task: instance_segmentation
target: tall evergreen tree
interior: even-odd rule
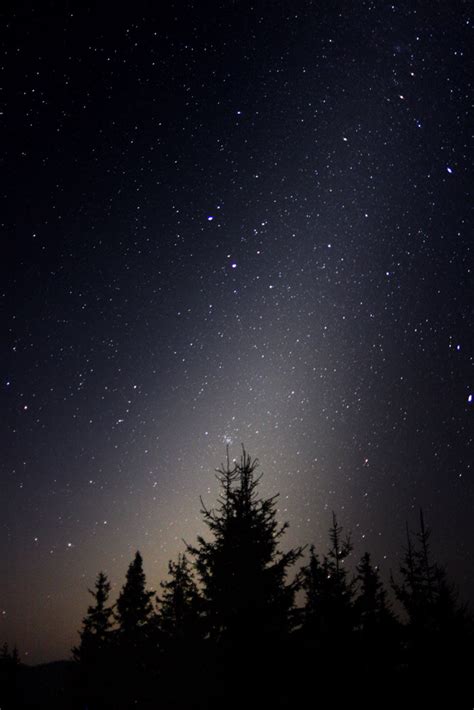
[[[359,592],[355,602],[355,606],[359,629],[365,634],[374,635],[386,631],[395,624],[395,618],[390,607],[387,596],[387,592],[380,577],[379,568],[372,564],[370,553],[366,552],[362,557],[357,567],[357,575],[356,580],[359,585]]]
[[[95,602],[89,606],[83,622],[79,645],[73,649],[73,657],[79,664],[79,672],[80,694],[84,703],[91,708],[97,708],[102,707],[112,685],[112,666],[113,612],[112,608],[108,603],[111,587],[107,576],[101,571],[97,576],[94,589],[88,590]]]
[[[332,523],[329,534],[331,544],[324,565],[327,572],[328,585],[331,591],[329,597],[332,601],[330,613],[334,630],[346,632],[352,630],[354,622],[353,600],[355,588],[355,579],[349,579],[347,568],[344,563],[347,557],[351,554],[353,547],[350,535],[343,536],[343,528],[338,524],[336,516],[333,511],[332,516]]]
[[[119,635],[120,643],[130,649],[134,647],[138,648],[142,645],[149,634],[154,618],[152,600],[156,592],[146,590],[146,579],[143,567],[143,558],[138,550],[134,559],[130,564],[126,576],[126,581],[117,600],[115,617],[119,626]]]
[[[407,615],[407,623],[405,627],[405,654],[404,663],[408,670],[410,684],[414,681],[421,687],[420,679],[434,673],[444,678],[444,685],[450,689],[450,705],[460,707],[466,702],[472,704],[472,686],[469,681],[472,653],[474,645],[473,620],[466,607],[459,602],[457,590],[448,581],[445,568],[433,561],[430,545],[430,530],[425,525],[423,513],[420,509],[419,531],[413,536],[407,528],[407,545],[400,569],[399,581],[392,580],[392,586]]]
[[[312,544],[310,551],[309,563],[303,567],[300,572],[301,586],[305,593],[305,603],[302,616],[303,629],[306,636],[315,638],[319,638],[327,631],[328,583],[328,579],[327,560],[321,562]]]
[[[329,532],[330,544],[327,554],[320,560],[313,547],[311,548],[309,563],[301,569],[302,587],[306,594],[305,605],[303,611],[303,632],[310,637],[326,637],[326,641],[348,633],[352,630],[354,622],[353,598],[354,594],[354,580],[348,578],[348,572],[343,562],[352,550],[352,544],[349,536],[343,537],[342,533],[343,529],[338,523],[334,512]]]
[[[332,517],[332,524],[329,530],[329,534],[331,545],[328,552],[328,557],[332,562],[334,572],[339,580],[345,580],[347,576],[345,569],[342,568],[345,560],[352,551],[353,547],[349,534],[343,538],[342,534],[343,528],[338,524],[336,515],[333,510]]]
[[[342,676],[348,685],[355,679],[354,670],[354,609],[353,605],[354,587],[354,580],[350,579],[345,561],[353,548],[349,536],[344,536],[342,528],[333,512],[332,524],[329,530],[329,546],[327,552],[320,557],[316,553],[314,547],[311,547],[309,561],[300,571],[301,586],[305,593],[304,605],[301,614],[302,623],[295,637],[295,649],[298,660],[297,672],[304,675],[314,673],[315,666],[325,681],[318,690],[318,701],[328,704],[334,700],[335,688],[340,695],[339,683]],[[343,658],[352,660],[347,663]]]
[[[281,539],[287,529],[286,523],[280,525],[277,520],[276,497],[262,498],[257,490],[261,478],[254,475],[259,461],[251,459],[243,447],[241,458],[231,464],[227,454],[227,464],[216,470],[221,490],[217,507],[209,510],[203,503],[203,519],[212,536],[208,541],[202,536],[198,537],[197,545],[187,547],[193,558],[203,599],[203,608],[206,624],[206,641],[205,650],[208,667],[214,668],[212,677],[204,683],[212,688],[219,706],[242,707],[250,702],[249,689],[253,675],[258,669],[259,675],[277,678],[285,672],[288,633],[293,623],[293,604],[297,581],[289,582],[287,576],[290,568],[301,554],[300,548],[282,552],[279,548]],[[252,707],[269,706],[276,701],[278,684],[253,684]],[[240,669],[239,679],[236,683],[236,668]],[[205,707],[214,706],[211,700]]]
[[[110,648],[112,625],[112,607],[108,605],[111,586],[105,574],[101,571],[97,577],[94,590],[88,590],[96,602],[88,607],[86,616],[83,621],[83,627],[80,633],[80,644],[72,650],[74,658],[82,663],[94,665],[98,662],[101,655]]]
[[[158,619],[161,656],[161,673],[160,682],[161,694],[165,707],[183,707],[197,707],[196,688],[203,684],[207,664],[204,655],[204,629],[201,611],[201,600],[192,573],[191,565],[185,555],[179,555],[177,562],[169,561],[169,578],[161,583],[161,593],[158,602]],[[185,676],[187,683],[181,682]]]
[[[400,627],[389,603],[386,590],[380,577],[379,569],[372,564],[370,553],[366,552],[362,557],[357,567],[357,574],[358,592],[354,605],[357,632],[356,641],[357,656],[356,663],[358,674],[369,680],[375,675],[381,687],[392,677],[400,659]]]
[[[401,581],[397,582],[392,578],[392,585],[398,599],[402,604],[407,614],[410,627],[414,634],[427,634],[447,631],[456,627],[465,627],[468,617],[466,607],[459,603],[457,591],[448,581],[446,571],[442,566],[432,560],[430,542],[431,530],[426,527],[422,510],[420,510],[419,529],[415,536],[415,541],[407,527],[407,545],[400,569]]]
[[[156,692],[157,673],[159,658],[159,650],[157,628],[157,618],[152,602],[155,592],[146,590],[146,578],[143,568],[143,558],[138,550],[126,573],[126,580],[117,600],[115,617],[118,624],[115,652],[117,679],[116,692],[120,707],[149,707]]]
[[[280,637],[290,629],[295,585],[286,581],[288,569],[302,553],[299,548],[283,553],[278,548],[280,540],[287,528],[287,524],[279,525],[276,519],[276,496],[265,499],[258,496],[257,489],[261,477],[254,477],[259,461],[251,459],[244,448],[240,460],[231,464],[227,455],[227,463],[216,470],[221,492],[217,509],[208,509],[203,505],[204,520],[213,537],[208,541],[199,536],[197,547],[189,546],[202,587],[210,638],[218,642],[238,644],[244,640]]]
[[[185,644],[192,644],[198,640],[201,634],[202,623],[201,614],[201,602],[197,587],[192,575],[191,567],[186,555],[179,555],[177,562],[170,561],[168,567],[169,579],[160,583],[162,592],[158,601],[159,609],[159,625],[164,644],[168,647],[181,646]]]

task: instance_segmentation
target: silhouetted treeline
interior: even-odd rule
[[[103,571],[98,574],[80,634],[79,644],[73,651],[77,671],[69,706],[91,710],[103,708],[340,708],[356,703],[368,707],[431,707],[435,704],[456,708],[472,707],[473,619],[447,579],[445,570],[432,559],[430,536],[421,512],[418,533],[407,532],[406,546],[398,572],[391,577],[392,597],[401,614],[395,612],[377,566],[366,551],[351,574],[346,563],[353,545],[333,514],[326,551],[310,547],[304,564],[305,549],[297,548],[284,552],[279,547],[288,525],[276,521],[276,497],[262,498],[258,493],[257,460],[252,460],[244,450],[239,462],[228,462],[217,470],[221,494],[213,510],[202,504],[202,514],[210,536],[200,537],[169,565],[169,574],[157,593],[148,590],[141,555],[137,552],[127,571],[126,580],[114,605],[110,600],[111,585]]]

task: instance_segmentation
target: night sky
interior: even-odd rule
[[[154,2],[75,9],[74,3],[19,3],[13,12],[1,11],[1,351],[0,640],[18,644],[22,660],[32,663],[68,657],[90,597],[87,592],[101,568],[110,576],[116,594],[136,549],[142,551],[148,584],[156,589],[168,563],[203,531],[199,495],[211,506],[218,492],[213,472],[226,455],[239,456],[241,442],[262,464],[261,494],[280,492],[279,517],[291,524],[282,546],[312,543],[324,553],[332,509],[355,543],[353,563],[367,548],[385,572],[397,570],[407,522],[414,530],[420,505],[433,532],[433,549],[466,598],[474,598],[474,487],[470,457],[472,397],[470,167],[470,24],[466,2],[308,2],[174,2],[161,11]]]

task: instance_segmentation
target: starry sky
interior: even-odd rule
[[[142,552],[149,585],[156,588],[170,560],[203,530],[199,496],[212,506],[217,492],[213,472],[226,455],[238,456],[241,443],[261,461],[261,494],[280,492],[278,516],[291,523],[284,545],[311,543],[324,552],[332,509],[354,538],[354,562],[367,548],[386,573],[397,569],[406,521],[415,529],[420,505],[433,532],[433,548],[466,598],[473,598],[474,487],[469,455],[472,395],[470,179],[470,22],[467,3],[401,1],[253,2],[220,0],[206,7],[200,2],[130,3],[125,11],[103,2],[95,9],[68,3],[17,3],[16,10],[1,12],[1,326],[0,640],[18,644],[23,661],[32,663],[68,657],[89,600],[87,592],[101,568],[109,575],[117,593],[136,548]]]

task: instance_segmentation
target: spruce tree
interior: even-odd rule
[[[105,574],[101,571],[97,577],[94,590],[88,590],[96,602],[88,607],[86,616],[83,620],[83,627],[80,633],[80,645],[73,649],[73,656],[79,662],[93,665],[97,663],[110,646],[112,625],[112,607],[108,605],[111,586]]]
[[[259,461],[251,459],[243,447],[241,458],[231,464],[227,454],[227,464],[216,470],[221,490],[217,507],[209,510],[203,503],[202,512],[204,521],[211,535],[209,540],[200,535],[195,546],[187,546],[193,558],[203,600],[203,609],[206,625],[206,665],[214,670],[205,682],[218,699],[218,704],[228,707],[269,706],[277,700],[279,684],[252,684],[253,674],[258,671],[261,677],[277,678],[286,672],[288,634],[293,624],[293,602],[297,581],[288,582],[287,576],[290,568],[301,555],[300,547],[283,553],[278,547],[288,525],[277,522],[276,496],[265,498],[260,496],[258,490],[260,479],[255,474]],[[250,685],[253,693],[249,696]]]
[[[145,639],[149,636],[154,619],[152,600],[156,592],[146,590],[146,579],[143,567],[143,558],[138,550],[134,559],[130,564],[126,574],[126,581],[117,600],[115,617],[119,627],[118,631],[120,644],[127,647],[127,650],[138,649],[145,643]]]
[[[386,631],[395,623],[395,618],[391,610],[387,597],[387,593],[380,577],[379,567],[372,565],[370,553],[366,552],[362,557],[357,567],[357,575],[356,580],[359,585],[359,592],[355,602],[355,607],[359,629],[366,635],[371,635]]]
[[[329,585],[332,591],[333,608],[332,613],[334,628],[344,632],[352,630],[354,619],[353,599],[354,595],[355,580],[348,577],[348,571],[344,564],[345,560],[351,553],[353,548],[350,535],[342,536],[343,527],[338,524],[334,511],[332,517],[332,525],[329,531],[331,544],[325,566]]]
[[[419,529],[414,538],[407,527],[407,545],[400,568],[401,581],[397,582],[392,578],[392,586],[398,599],[406,611],[412,634],[421,635],[451,631],[456,628],[464,628],[469,618],[466,607],[459,603],[457,591],[448,581],[445,568],[432,560],[430,541],[431,531],[426,527],[422,510],[420,510]]]
[[[314,639],[320,639],[328,630],[328,596],[329,592],[328,579],[327,558],[321,562],[312,544],[310,551],[309,563],[303,567],[300,572],[301,586],[305,593],[305,603],[302,615],[302,626],[305,636]]]
[[[115,617],[118,624],[115,651],[117,679],[116,692],[120,707],[149,707],[156,691],[156,675],[158,670],[159,654],[157,631],[157,620],[152,603],[155,592],[147,590],[142,556],[138,550],[126,573],[126,580],[117,600]]]
[[[282,637],[291,627],[291,613],[296,585],[286,581],[288,569],[300,556],[301,549],[292,549],[285,553],[279,551],[279,543],[287,528],[287,523],[279,525],[276,519],[276,496],[264,499],[256,491],[261,478],[255,476],[258,460],[252,460],[244,448],[239,462],[230,463],[228,455],[226,464],[217,469],[217,477],[222,488],[217,509],[208,509],[203,505],[204,520],[213,537],[209,541],[200,536],[196,547],[189,546],[202,587],[210,637],[218,642],[237,643],[244,639]]]
[[[391,609],[386,590],[380,577],[379,567],[373,566],[370,555],[367,551],[362,557],[357,567],[358,592],[354,605],[356,617],[357,666],[359,675],[363,676],[369,681],[375,676],[381,686],[392,676],[399,662],[400,638],[400,626]]]
[[[316,666],[324,682],[318,690],[319,702],[325,701],[329,705],[336,691],[340,703],[340,677],[348,684],[355,679],[355,664],[353,631],[354,627],[354,580],[350,578],[345,563],[346,558],[352,550],[350,536],[344,536],[342,527],[338,523],[334,512],[329,533],[330,544],[325,555],[319,556],[311,546],[309,561],[300,571],[301,586],[305,594],[304,604],[301,614],[302,622],[296,637],[297,642],[296,649],[299,661],[299,673],[305,675],[313,673]]]
[[[404,608],[407,618],[405,629],[404,663],[408,669],[411,684],[417,684],[421,697],[426,694],[424,678],[434,673],[444,682],[440,688],[450,693],[450,705],[462,707],[462,703],[472,702],[472,686],[469,681],[471,660],[474,646],[473,619],[466,606],[459,602],[457,590],[448,580],[445,568],[433,561],[430,543],[430,529],[425,526],[423,513],[420,509],[419,530],[413,537],[407,527],[407,545],[401,565],[399,581],[391,580],[397,598]]]
[[[342,533],[343,529],[338,523],[333,511],[332,524],[329,530],[330,546],[326,555],[320,560],[313,547],[310,551],[310,559],[308,565],[304,566],[301,571],[302,587],[306,594],[306,599],[303,614],[303,629],[306,635],[326,637],[326,641],[351,631],[354,624],[354,610],[353,606],[354,588],[354,580],[348,578],[348,573],[344,563],[345,559],[352,552],[352,544],[349,536],[343,537]]]
[[[112,665],[113,613],[112,608],[108,603],[111,586],[105,574],[101,571],[97,576],[94,589],[89,591],[95,602],[89,606],[83,622],[79,645],[73,649],[73,658],[79,663],[79,674],[80,694],[84,703],[93,708],[102,706],[105,698],[109,695],[112,684]]]
[[[197,587],[193,578],[191,566],[185,555],[179,555],[177,562],[169,561],[169,578],[161,583],[161,593],[158,602],[158,620],[161,655],[161,669],[160,684],[162,701],[165,707],[183,707],[196,707],[196,688],[202,685],[208,665],[204,656],[204,630],[201,612],[201,602]],[[183,675],[187,680],[183,684]]]
[[[163,641],[167,648],[192,644],[197,641],[201,634],[202,621],[200,613],[201,607],[201,602],[197,587],[192,575],[191,567],[186,555],[179,555],[177,562],[170,561],[168,567],[169,579],[160,583],[162,592],[158,601],[159,611],[159,626]]]

